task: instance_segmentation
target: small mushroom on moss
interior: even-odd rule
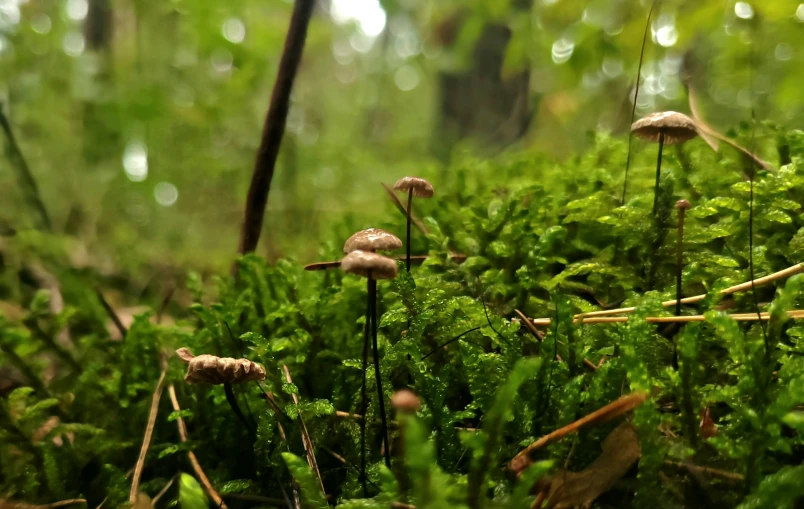
[[[412,200],[414,196],[422,198],[431,198],[434,194],[433,186],[425,179],[417,177],[406,176],[397,181],[393,187],[396,190],[408,193],[408,199],[406,211],[406,270],[410,273],[411,263],[411,226]]]
[[[367,400],[366,393],[366,377],[369,334],[371,338],[376,381],[378,393],[378,409],[380,414],[382,427],[382,436],[386,466],[390,467],[390,447],[381,375],[377,334],[376,285],[377,279],[391,279],[397,276],[397,266],[395,261],[379,254],[358,250],[354,250],[344,257],[341,262],[341,267],[345,272],[366,277],[368,281],[368,295],[366,321],[364,332],[363,367],[363,378],[361,390],[362,415],[366,415]],[[365,446],[365,418],[361,423],[361,477],[365,480],[366,451]]]
[[[696,137],[698,133],[694,121],[684,114],[672,111],[654,113],[640,119],[632,124],[631,131],[636,136],[659,143],[654,194],[653,214],[657,214],[660,175],[663,146],[683,143]]]
[[[203,383],[215,385],[223,385],[227,400],[233,411],[249,431],[253,433],[251,426],[240,409],[232,389],[232,384],[265,380],[266,372],[263,366],[243,358],[237,359],[226,357],[221,357],[205,354],[194,356],[189,348],[184,347],[175,351],[178,357],[189,365],[184,380],[189,384]]]
[[[344,243],[344,254],[348,254],[356,250],[372,252],[379,251],[391,251],[399,249],[403,246],[400,239],[391,233],[381,229],[375,228],[369,228],[355,233]]]
[[[391,403],[393,408],[400,412],[407,413],[415,413],[421,408],[421,402],[418,396],[409,389],[403,389],[398,391],[392,396]]]

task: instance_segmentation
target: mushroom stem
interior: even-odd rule
[[[231,383],[224,383],[224,389],[227,401],[235,414],[244,425],[248,431],[250,435],[254,435],[254,431],[242,412],[240,408],[233,392]]]
[[[361,398],[361,415],[366,415],[368,403],[367,394],[367,382],[366,378],[368,366],[368,354],[370,339],[371,313],[372,308],[370,295],[371,289],[371,279],[367,279],[367,298],[366,317],[364,331],[364,340],[362,356],[362,373]],[[361,446],[361,466],[360,473],[363,490],[364,498],[368,498],[368,491],[366,473],[366,424],[365,419],[360,421]]]
[[[411,267],[411,218],[412,210],[413,188],[411,187],[408,192],[408,199],[406,211],[407,220],[406,221],[406,269],[409,274]]]
[[[662,155],[665,136],[664,130],[661,130],[659,137],[659,145],[657,161],[655,181],[654,196],[653,211],[654,217],[657,213],[658,205],[659,188],[660,178],[660,174],[662,159]]]
[[[376,286],[376,280],[371,277],[371,273],[369,273],[369,297],[371,304],[371,317],[372,339],[373,354],[376,382],[378,394],[378,410],[380,414],[382,431],[382,438],[384,446],[384,455],[386,466],[390,468],[390,444],[388,438],[388,429],[384,398],[384,393],[382,385],[377,332],[377,309]]]

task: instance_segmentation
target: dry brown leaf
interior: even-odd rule
[[[639,441],[635,430],[629,422],[624,421],[611,432],[602,443],[602,454],[586,468],[579,472],[562,471],[549,477],[540,484],[541,492],[547,492],[547,508],[558,509],[578,507],[588,508],[595,499],[610,489],[618,480],[624,476],[639,459],[641,454]]]

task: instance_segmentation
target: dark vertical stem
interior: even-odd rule
[[[659,0],[654,0],[649,11],[647,18],[643,35],[639,62],[632,109],[630,122],[634,123],[635,112],[637,105],[641,72],[646,44],[648,31],[650,24],[651,17],[655,7]],[[629,125],[628,147],[621,205],[625,204],[628,174],[630,165],[631,153],[631,147],[633,134],[630,130],[630,124]]]
[[[368,498],[368,493],[366,473],[366,427],[368,402],[367,393],[367,382],[366,378],[368,366],[368,353],[370,341],[371,313],[371,279],[367,279],[367,300],[366,317],[364,331],[364,340],[362,356],[362,377],[360,414],[362,418],[360,421],[361,445],[361,468],[360,472],[364,498]]]
[[[24,197],[30,206],[35,209],[39,217],[39,221],[44,230],[52,231],[52,223],[40,195],[36,181],[18,144],[12,130],[11,125],[3,111],[2,104],[0,104],[0,125],[7,139],[6,154],[12,166],[16,171],[18,180]]]
[[[388,438],[388,432],[387,419],[385,410],[384,393],[382,386],[377,331],[377,315],[376,282],[369,273],[369,295],[371,302],[371,313],[372,321],[371,325],[372,331],[372,341],[375,375],[378,394],[378,410],[380,414],[382,430],[382,438],[384,446],[384,455],[386,466],[390,468],[390,444]]]
[[[677,249],[676,295],[675,316],[681,316],[682,275],[683,267],[683,239],[685,212],[685,208],[679,208],[679,216]],[[677,372],[679,368],[678,360],[677,341],[673,340],[673,367]],[[684,369],[690,369],[688,367]]]
[[[662,157],[665,133],[661,130],[659,138],[659,145],[657,161],[655,181],[654,197],[653,210],[653,215],[656,216],[658,209],[659,188]]]
[[[411,267],[411,218],[412,210],[413,188],[409,189],[407,206],[406,239],[406,265],[407,271],[409,274]]]
[[[248,191],[239,245],[239,254],[253,252],[259,240],[272,179],[290,105],[290,94],[300,63],[307,33],[307,29],[315,4],[315,0],[296,0],[290,23],[268,112],[265,119],[260,145],[258,149],[250,187]]]
[[[684,232],[685,210],[684,208],[679,208],[679,216],[677,250],[677,263],[676,286],[676,302],[675,315],[680,317],[681,313],[682,278],[683,262],[683,240]]]
[[[224,388],[227,401],[235,414],[244,425],[248,431],[250,435],[254,435],[254,431],[242,412],[238,404],[234,394],[230,383],[224,383]]]

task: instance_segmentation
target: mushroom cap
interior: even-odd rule
[[[426,180],[418,177],[406,176],[396,182],[393,187],[396,190],[408,192],[408,191],[412,190],[414,196],[424,198],[429,198],[433,196],[434,192],[433,186]]]
[[[691,118],[681,113],[670,111],[659,112],[648,115],[638,120],[632,124],[631,129],[632,133],[642,138],[658,142],[662,131],[664,134],[664,143],[668,145],[682,143],[696,137],[698,133],[694,122]]]
[[[689,201],[685,199],[681,199],[676,202],[675,207],[677,209],[685,210],[690,209],[691,205]]]
[[[392,396],[391,401],[392,406],[399,411],[411,413],[418,411],[421,405],[420,399],[411,391],[407,389],[403,389],[398,391]]]
[[[227,357],[223,358],[205,354],[194,356],[188,348],[181,348],[175,352],[181,359],[189,364],[184,380],[189,384],[200,383],[217,384],[232,383],[239,383],[266,379],[266,372],[264,367],[247,359],[236,359]]]
[[[345,272],[375,279],[393,279],[397,274],[397,265],[395,261],[387,257],[371,252],[359,250],[354,250],[344,257],[341,262],[341,267]]]
[[[370,228],[355,233],[347,239],[344,245],[344,253],[347,254],[355,250],[368,251],[390,251],[402,248],[402,243],[400,239],[394,235],[381,229],[374,228]]]

